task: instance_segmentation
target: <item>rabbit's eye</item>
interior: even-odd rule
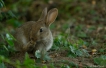
[[[40,33],[41,32],[44,30],[40,29]]]

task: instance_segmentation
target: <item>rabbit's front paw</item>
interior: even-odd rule
[[[31,40],[30,43],[32,45],[36,45],[36,42],[35,42]]]
[[[25,46],[24,44],[23,49],[25,51],[27,51],[31,49],[32,50],[35,46],[36,42],[35,44],[33,41],[28,42]]]

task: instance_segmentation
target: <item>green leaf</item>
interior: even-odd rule
[[[76,55],[81,56],[83,55],[82,51],[78,49],[78,50],[75,51]]]
[[[26,64],[31,62],[32,64],[33,62],[30,58],[28,54],[29,53],[25,53],[25,59],[24,63],[26,63]]]
[[[9,10],[7,13],[9,16],[13,17],[17,18],[16,17],[13,13],[13,12]]]
[[[71,52],[75,54],[75,47],[71,46],[69,46],[71,51]]]
[[[81,0],[79,1],[85,2],[89,1],[87,0]]]
[[[7,39],[10,40],[17,40],[9,33],[7,33],[6,36]]]
[[[66,68],[70,68],[69,65],[66,65]]]
[[[7,43],[11,46],[14,46],[14,42],[11,40],[9,40],[6,38]]]
[[[8,34],[7,32],[6,37],[5,39],[10,46],[14,46],[14,40],[16,40],[9,32]]]
[[[26,67],[24,68],[35,68],[35,64],[34,60],[30,59],[29,55],[28,54],[27,52],[25,55],[25,59],[23,65],[24,66]]]
[[[42,68],[48,68],[47,65],[43,65]]]
[[[100,54],[101,53],[104,53],[105,51],[105,49],[99,49]]]
[[[98,64],[102,66],[106,66],[106,55],[102,55],[99,57],[94,58],[94,63]]]
[[[21,65],[19,60],[16,61],[16,66],[17,68],[21,68],[21,66],[19,65]]]
[[[15,27],[17,27],[21,26],[22,22],[21,22],[17,20],[12,18],[12,19],[7,20],[6,22],[11,25]]]
[[[3,0],[0,0],[0,2],[4,5],[5,5]]]
[[[50,68],[55,68],[54,63],[50,63]]]
[[[86,49],[82,49],[83,55],[85,55],[87,58],[89,55],[89,54],[87,50]]]
[[[6,67],[2,61],[0,64],[0,68],[6,68]]]
[[[10,56],[9,55],[9,51],[5,49],[4,48],[3,46],[2,48],[0,48],[0,55],[2,55],[6,57]],[[4,46],[6,45],[2,45]]]
[[[74,67],[75,68],[79,68],[78,65],[72,62],[70,62],[70,66],[72,67],[69,68],[73,68]]]
[[[4,37],[3,34],[0,34],[0,36],[1,36],[4,41],[5,39]]]
[[[3,5],[0,1],[0,9],[1,7],[2,9]]]
[[[45,54],[43,59],[46,61],[50,61],[50,59],[51,59],[47,53]]]
[[[8,51],[9,51],[7,47],[4,45],[2,46]]]
[[[0,55],[0,62],[6,59],[5,58],[5,57]]]
[[[80,37],[84,38],[87,37],[86,33],[82,32],[80,32],[76,35],[79,37]]]
[[[41,58],[41,55],[39,50],[38,49],[35,53],[35,55],[37,58]]]
[[[0,8],[4,7],[5,4],[4,4],[3,0],[0,0]]]

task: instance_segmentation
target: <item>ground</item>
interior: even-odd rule
[[[33,58],[30,58],[35,62],[34,64],[38,66],[42,66],[47,65],[48,67],[49,68],[78,68],[90,68],[94,67],[101,68],[105,67],[106,61],[106,39],[106,6],[106,1],[104,0],[84,0],[78,1],[80,0],[74,0],[70,2],[70,0],[63,0],[60,2],[56,0],[52,1],[45,2],[43,1],[36,1],[38,0],[29,2],[29,0],[26,6],[25,3],[27,2],[23,2],[19,1],[20,2],[14,1],[15,2],[9,1],[5,1],[7,8],[8,9],[4,8],[1,10],[5,12],[10,9],[15,13],[17,19],[14,19],[14,18],[6,20],[6,18],[3,19],[0,23],[2,24],[2,28],[7,29],[10,31],[12,31],[19,26],[26,22],[26,21],[37,20],[41,13],[41,12],[45,6],[45,5],[49,7],[49,9],[53,8],[54,7],[58,8],[59,12],[58,16],[56,20],[50,27],[54,37],[54,42],[53,46],[48,52],[48,53],[51,58],[51,60],[47,62],[44,61],[40,62],[39,62]],[[9,59],[14,62],[15,60],[19,60],[22,62],[23,62],[25,58],[25,54],[21,53],[11,53],[13,54],[9,55]],[[7,66],[11,68],[10,65],[14,66],[14,64],[7,64]],[[33,57],[33,55],[29,54],[30,57]],[[14,3],[12,6],[11,3]],[[23,8],[22,6],[24,6],[24,10]],[[2,32],[4,32],[3,29]],[[1,42],[1,38],[0,40]]]

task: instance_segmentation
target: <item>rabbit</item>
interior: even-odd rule
[[[32,51],[36,52],[34,51],[39,50],[42,56],[45,55],[46,52],[52,47],[53,43],[53,38],[52,33],[49,27],[50,27],[50,26],[55,20],[58,14],[58,9],[56,8],[54,8],[47,12],[47,8],[43,8],[45,9],[43,10],[41,15],[39,19],[37,20],[39,21],[34,22],[36,21],[30,21],[26,23],[25,23],[21,26],[17,28],[16,29],[14,36],[15,37],[17,41],[15,41],[15,48],[17,51],[24,52]]]

